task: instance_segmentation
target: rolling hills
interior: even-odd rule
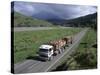
[[[91,14],[84,16],[72,19],[67,20],[63,19],[53,19],[49,20],[51,19],[47,20],[37,19],[33,17],[27,16],[24,15],[17,12],[12,12],[15,14],[13,15],[12,16],[14,20],[14,27],[46,27],[59,26],[74,27],[91,27],[97,29],[97,13]]]

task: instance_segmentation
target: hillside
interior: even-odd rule
[[[14,12],[14,16],[12,13],[12,17],[14,18],[14,27],[47,27],[54,26],[52,24],[46,21],[37,19],[27,16],[25,16],[17,12]]]
[[[84,16],[77,18],[69,20],[64,23],[67,24],[65,25],[70,24],[70,26],[81,27],[90,27],[94,26],[94,28],[97,24],[97,13],[93,13],[95,14],[92,14]]]

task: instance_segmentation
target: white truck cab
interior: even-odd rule
[[[51,45],[41,45],[39,48],[39,58],[43,60],[52,60],[53,56],[53,46]]]

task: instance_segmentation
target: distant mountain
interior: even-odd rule
[[[50,22],[55,25],[64,25],[64,23],[68,20],[62,19],[47,19],[48,22]]]
[[[96,26],[97,24],[97,13],[93,13],[95,14],[92,14],[80,17],[68,20],[62,19],[50,19],[46,20],[56,25],[67,26],[76,27],[80,26],[81,27],[90,27],[94,25]]]
[[[50,26],[48,27],[53,26],[53,24],[49,22],[42,20],[41,20],[27,16],[21,14],[17,12],[12,12],[12,16],[14,20],[14,27],[46,27]]]
[[[53,14],[55,13],[45,12],[47,11],[43,12],[42,14],[42,12],[32,15],[33,18],[42,19],[42,20],[55,19],[63,19],[57,15]]]

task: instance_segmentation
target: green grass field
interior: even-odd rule
[[[82,29],[78,28],[56,28],[54,29],[48,30],[44,30],[30,31],[15,32],[14,33],[14,63],[20,62],[27,59],[29,56],[34,56],[38,50],[39,46],[42,44],[47,42],[51,40],[59,39],[63,37],[68,35],[72,35],[77,33]]]

